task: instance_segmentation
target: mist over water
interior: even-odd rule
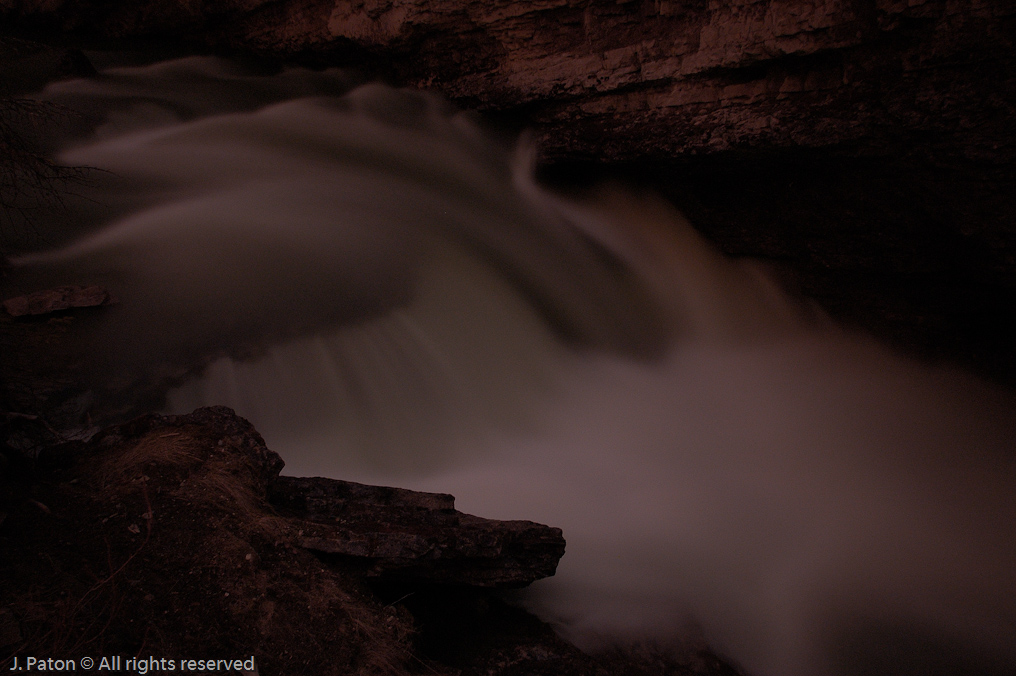
[[[653,197],[605,187],[585,201],[556,197],[534,183],[526,149],[506,149],[473,119],[426,94],[371,85],[350,90],[341,73],[289,71],[255,78],[218,59],[192,58],[53,85],[41,96],[86,111],[85,121],[62,142],[61,161],[108,170],[78,207],[93,230],[58,249],[21,257],[23,279],[106,284],[122,299],[93,337],[99,367],[142,378],[171,363],[205,365],[201,374],[168,394],[171,411],[224,403],[250,419],[296,475],[318,475],[453,493],[461,510],[492,518],[531,519],[563,528],[569,547],[556,576],[535,585],[524,602],[583,647],[618,640],[679,638],[693,624],[718,649],[757,676],[1016,673],[1016,401],[1011,393],[956,370],[921,365],[833,325],[822,313],[786,295],[754,265],[716,253],[672,208]]]

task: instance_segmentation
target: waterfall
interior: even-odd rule
[[[919,364],[834,323],[804,301],[787,296],[757,265],[721,256],[669,205],[652,196],[608,185],[585,199],[558,197],[534,182],[530,149],[505,145],[478,120],[431,95],[372,84],[353,88],[342,72],[288,70],[256,77],[223,60],[196,57],[148,66],[107,69],[96,78],[53,84],[39,96],[82,113],[58,141],[60,162],[103,170],[77,202],[78,224],[50,223],[57,248],[25,254],[17,262],[24,278],[106,284],[120,300],[92,335],[97,369],[144,380],[172,363],[195,375],[167,393],[172,412],[224,403],[250,419],[296,475],[319,475],[453,493],[460,509],[486,517],[531,519],[563,528],[569,546],[556,577],[535,584],[523,602],[583,647],[630,639],[677,640],[691,623],[718,649],[756,676],[969,673],[1016,673],[1016,405],[1013,394],[955,369]]]

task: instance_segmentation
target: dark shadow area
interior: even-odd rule
[[[955,362],[1004,383],[1016,383],[1016,319],[1011,312],[1016,303],[1016,178],[1010,168],[973,163],[941,165],[904,159],[845,157],[832,152],[804,152],[694,158],[675,162],[615,165],[557,164],[542,168],[542,179],[564,190],[584,190],[603,180],[617,180],[659,191],[677,205],[695,226],[729,255],[767,260],[787,287],[815,300],[842,324],[867,330],[903,350],[929,360]]]
[[[703,645],[660,646],[647,644],[617,646],[589,654],[581,651],[555,634],[551,627],[520,607],[513,605],[499,594],[477,589],[434,586],[417,586],[387,583],[371,585],[382,601],[412,616],[417,631],[413,638],[415,651],[423,658],[461,671],[462,676],[494,673],[505,676],[736,676],[741,673]]]
[[[864,631],[845,632],[836,657],[838,673],[866,676],[879,676],[889,673],[899,676],[1013,676],[1016,672],[1016,666],[983,654],[971,654],[970,649],[919,627],[901,623],[893,624],[883,622],[866,624]]]

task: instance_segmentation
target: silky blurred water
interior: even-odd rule
[[[790,298],[753,263],[725,259],[661,199],[607,186],[584,200],[561,198],[534,183],[530,148],[506,146],[468,114],[456,111],[432,95],[371,85],[351,89],[342,73],[289,70],[255,77],[220,59],[191,58],[151,66],[107,70],[97,78],[53,84],[40,96],[83,112],[80,123],[59,140],[61,162],[105,170],[75,203],[86,234],[62,234],[69,244],[20,258],[24,278],[107,284],[122,301],[93,336],[97,365],[140,380],[172,363],[201,371],[167,396],[172,412],[223,403],[251,420],[294,475],[318,475],[453,493],[459,509],[487,517],[531,519],[563,528],[569,546],[556,576],[535,585],[524,602],[582,647],[620,640],[673,640],[694,624],[714,646],[754,675],[1016,673],[1016,403],[1011,393],[956,370],[919,364],[838,327],[803,300]]]

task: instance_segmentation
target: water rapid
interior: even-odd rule
[[[716,253],[670,206],[653,197],[609,187],[582,201],[554,195],[535,183],[527,147],[512,148],[430,94],[370,85],[351,88],[341,72],[288,70],[258,77],[218,59],[190,58],[148,66],[109,68],[95,78],[53,84],[39,96],[81,113],[58,140],[60,162],[103,170],[66,208],[77,215],[48,225],[56,247],[23,255],[17,262],[24,279],[105,284],[121,299],[92,337],[98,368],[144,379],[173,363],[196,373],[167,394],[170,411],[223,403],[250,419],[296,475],[316,475],[453,493],[461,510],[488,517],[531,519],[563,528],[569,547],[556,576],[535,585],[524,602],[571,639],[590,648],[617,640],[673,640],[693,623],[714,646],[756,676],[820,676],[874,674],[1016,673],[1016,401],[1011,393],[953,369],[921,365],[834,324],[803,302],[789,297],[756,266]]]

